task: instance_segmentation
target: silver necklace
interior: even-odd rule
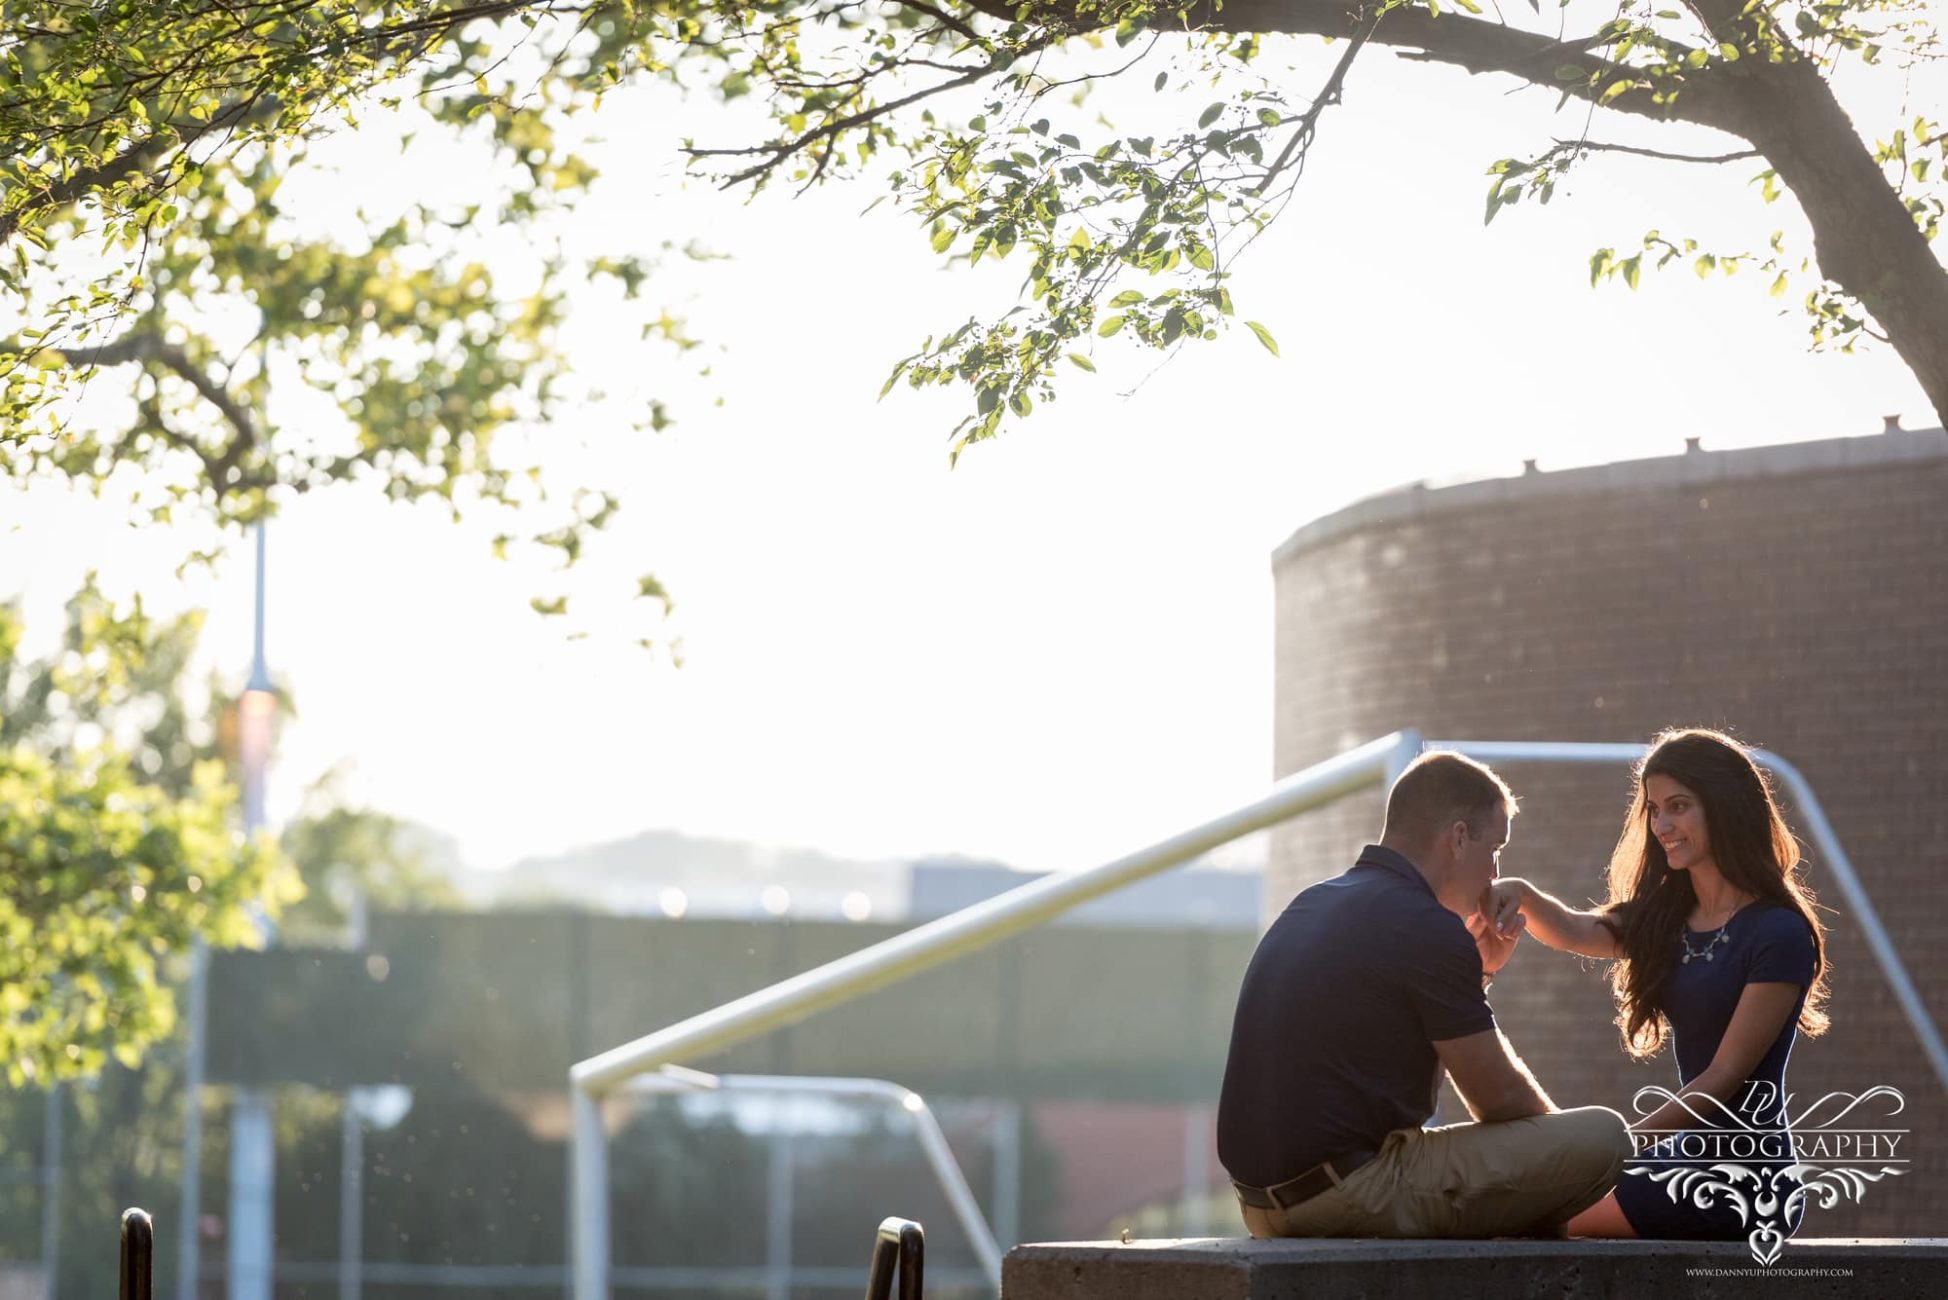
[[[1694,950],[1690,943],[1688,929],[1681,929],[1680,938],[1684,951],[1681,964],[1688,964],[1695,958],[1701,958],[1709,963],[1713,958],[1713,950],[1727,939],[1729,919],[1719,927],[1701,949]]]
[[[1701,958],[1706,961],[1713,960],[1713,950],[1727,940],[1730,919],[1744,909],[1745,904],[1740,904],[1712,934],[1701,949],[1694,950],[1690,943],[1688,926],[1680,928],[1680,940],[1684,950],[1682,964],[1687,964],[1694,958]]]

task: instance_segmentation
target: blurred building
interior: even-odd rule
[[[1899,429],[1876,436],[1712,452],[1693,439],[1681,455],[1443,487],[1410,486],[1354,505],[1301,527],[1276,553],[1276,773],[1280,776],[1397,728],[1416,727],[1430,739],[1642,742],[1666,725],[1714,725],[1790,759],[1811,781],[1937,1024],[1948,1024],[1948,435]],[[1832,1031],[1796,1047],[1788,1082],[1804,1103],[1830,1090],[1892,1084],[1907,1097],[1915,1162],[1906,1177],[1872,1187],[1861,1205],[1809,1213],[1809,1234],[1931,1234],[1948,1211],[1948,1105],[1834,883],[1813,860],[1808,876],[1828,908]],[[1644,1083],[1676,1086],[1669,1052],[1649,1065],[1626,1065],[1601,969],[1526,943],[1494,989],[1495,1010],[1518,1048],[1560,1103],[1628,1106]],[[1595,897],[1631,791],[1625,770],[1507,764],[1504,773],[1523,800],[1503,866],[1574,902]],[[1381,824],[1377,792],[1298,819],[1275,832],[1266,882],[1267,915],[1306,884],[1341,871]]]

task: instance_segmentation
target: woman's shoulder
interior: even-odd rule
[[[1753,906],[1742,948],[1747,981],[1796,983],[1807,987],[1816,973],[1818,946],[1812,927],[1804,915],[1788,904],[1763,900]]]
[[[1813,939],[1812,927],[1798,909],[1786,903],[1767,899],[1759,899],[1749,905],[1748,932],[1754,937],[1780,940]]]

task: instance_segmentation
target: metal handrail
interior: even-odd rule
[[[891,1300],[891,1285],[896,1267],[900,1285],[899,1300],[922,1300],[924,1252],[924,1231],[920,1223],[895,1217],[889,1217],[882,1221],[877,1230],[865,1300]]]
[[[891,1081],[868,1078],[714,1074],[668,1065],[661,1072],[632,1079],[627,1086],[630,1092],[757,1091],[887,1100],[912,1117],[924,1153],[989,1280],[1000,1290],[1002,1252],[933,1112],[920,1094]]]
[[[1820,853],[1822,865],[1837,881],[1876,960],[1942,1086],[1948,1090],[1948,1048],[1907,971],[1809,782],[1792,763],[1766,749],[1748,751],[1756,763],[1772,771],[1786,785]],[[1427,747],[1453,749],[1483,761],[1635,763],[1649,751],[1645,745],[1556,742],[1430,741]]]
[[[143,1209],[131,1208],[124,1211],[121,1220],[120,1239],[119,1300],[152,1300],[152,1279],[154,1232],[152,1218]]]
[[[605,1300],[609,1268],[607,1151],[599,1099],[635,1076],[713,1052],[801,1020],[818,1011],[960,957],[1049,920],[1089,900],[1188,861],[1222,845],[1382,781],[1403,766],[1422,747],[1417,733],[1397,732],[1311,766],[1277,783],[1269,794],[1237,810],[1105,865],[1042,878],[576,1064],[571,1070],[572,1136],[573,1300]]]

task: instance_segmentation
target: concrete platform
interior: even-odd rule
[[[1793,1239],[1770,1267],[1759,1264],[1743,1244],[1633,1241],[1388,1241],[1365,1239],[1254,1240],[1221,1239],[1026,1244],[1009,1251],[1003,1269],[1002,1300],[1382,1300],[1389,1297],[1514,1300],[1545,1296],[1553,1300],[1635,1300],[1639,1297],[1869,1297],[1873,1300],[1941,1300],[1948,1295],[1948,1239]]]

